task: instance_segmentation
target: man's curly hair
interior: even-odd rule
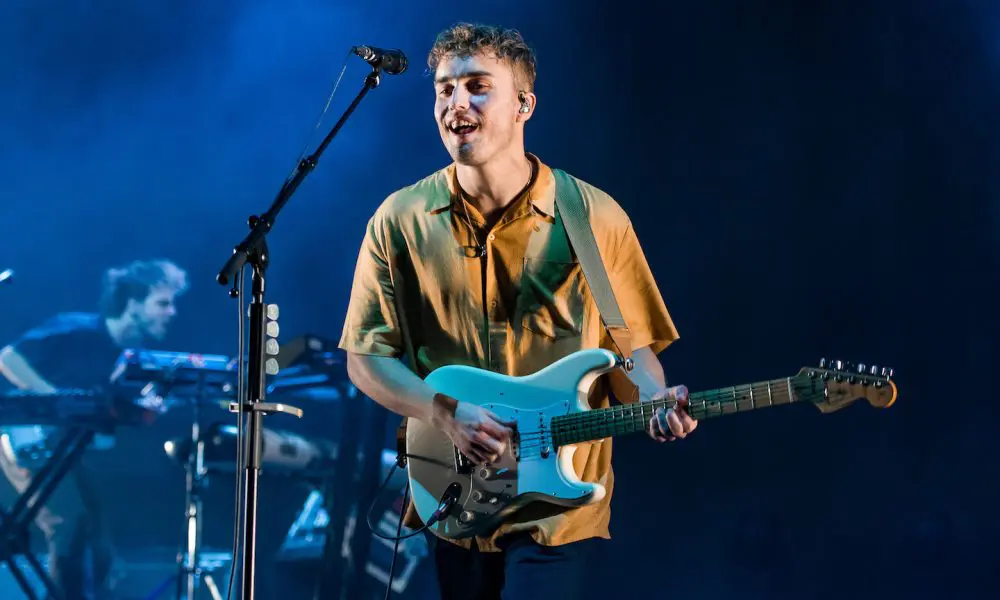
[[[170,260],[157,260],[143,261],[137,260],[121,268],[109,268],[105,274],[102,293],[99,304],[102,316],[115,318],[120,317],[128,306],[129,300],[144,301],[157,286],[164,286],[170,289],[176,294],[184,293],[188,289],[187,272]]]
[[[455,56],[463,58],[477,54],[483,54],[507,64],[511,67],[514,74],[515,83],[519,90],[533,91],[536,74],[536,59],[533,51],[526,43],[518,31],[495,26],[466,23],[458,23],[438,35],[428,57],[428,67],[433,74],[442,59],[447,56]]]

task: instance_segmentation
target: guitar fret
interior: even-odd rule
[[[619,435],[649,430],[649,423],[659,409],[668,409],[675,404],[667,398],[653,401],[629,403],[560,416],[552,420],[551,440],[557,445],[565,445],[604,439]],[[797,393],[792,381],[793,377],[786,377],[782,389],[781,378],[699,392],[691,395],[688,408],[692,417],[699,419],[721,416],[789,403],[795,401]],[[766,387],[766,404],[757,397],[763,390],[753,389],[757,386]],[[804,388],[798,393],[808,393],[808,389]],[[788,395],[786,400],[782,394]]]

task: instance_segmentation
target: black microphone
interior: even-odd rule
[[[407,69],[408,63],[407,59],[401,50],[396,49],[390,50],[384,50],[379,48],[367,46],[355,46],[351,50],[363,59],[373,67],[378,69],[382,69],[387,73],[393,75],[402,73]]]

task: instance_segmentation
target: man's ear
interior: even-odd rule
[[[537,97],[531,92],[520,91],[518,94],[519,106],[517,117],[517,121],[524,122],[531,118],[537,102]]]

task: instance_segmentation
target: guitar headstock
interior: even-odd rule
[[[892,379],[893,371],[890,367],[868,366],[862,363],[854,364],[838,360],[829,361],[821,359],[818,367],[805,367],[801,369],[796,379],[806,385],[796,386],[802,398],[813,402],[824,413],[834,412],[860,399],[865,399],[873,406],[879,408],[887,408],[893,404],[897,397],[897,388]]]

